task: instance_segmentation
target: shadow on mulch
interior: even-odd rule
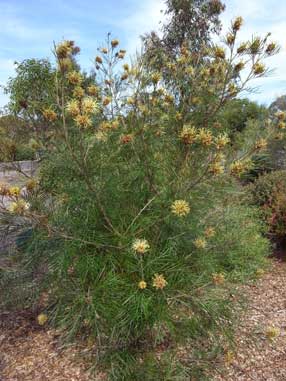
[[[274,253],[270,256],[277,259],[282,262],[286,262],[286,237],[275,242],[273,246],[274,246],[273,252]]]
[[[34,332],[41,331],[45,330],[45,327],[39,325],[37,321],[37,317],[40,311],[36,310],[32,310],[10,311],[0,312],[0,329],[4,330],[7,332],[13,332],[13,334],[8,336],[10,341],[15,341],[23,337],[26,337],[29,333]]]

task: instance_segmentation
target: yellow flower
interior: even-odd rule
[[[174,99],[174,97],[172,95],[168,94],[166,94],[164,98],[165,102],[169,104],[173,103]]]
[[[128,79],[128,73],[124,73],[123,75],[122,73],[121,80],[123,81],[127,79]]]
[[[228,365],[232,364],[233,360],[234,360],[235,356],[233,352],[228,350],[225,354],[224,359],[225,357],[225,364]]]
[[[82,98],[84,95],[84,89],[82,87],[78,86],[77,86],[74,88],[73,95],[76,98]]]
[[[248,48],[247,43],[242,43],[237,49],[237,53],[240,54],[244,53],[247,49]]]
[[[246,160],[242,162],[243,161],[238,160],[234,162],[233,162],[230,167],[231,174],[234,175],[239,176],[251,168],[252,163],[250,160]]]
[[[194,244],[197,249],[205,249],[207,244],[206,240],[203,238],[198,238],[194,240]]]
[[[256,275],[258,278],[262,277],[265,273],[266,272],[262,269],[257,269],[256,271]]]
[[[132,247],[134,251],[140,254],[143,254],[150,250],[150,246],[147,240],[145,239],[136,239],[133,243]]]
[[[101,57],[100,56],[96,56],[95,61],[100,64],[102,64],[103,61]]]
[[[32,192],[37,186],[37,181],[33,179],[31,179],[27,181],[26,185],[25,185],[28,192]]]
[[[258,37],[256,37],[256,39],[255,37],[249,46],[249,49],[251,53],[251,54],[256,55],[254,54],[258,54],[261,49],[262,42],[260,38]]]
[[[228,134],[219,134],[216,138],[215,140],[216,148],[219,150],[223,148],[228,144],[230,140],[228,136],[226,135]]]
[[[0,195],[2,196],[6,196],[10,194],[9,190],[9,186],[6,184],[2,184],[4,183],[0,184]]]
[[[215,229],[213,227],[209,227],[207,228],[206,228],[204,233],[207,238],[210,238],[214,236],[215,234]]]
[[[57,45],[56,49],[56,53],[58,58],[66,58],[73,52],[74,46],[74,42],[69,40],[65,40]]]
[[[119,120],[116,119],[116,120],[111,121],[110,123],[111,129],[116,130],[119,126],[120,125]]]
[[[126,99],[128,100],[126,101],[128,105],[132,105],[136,103],[135,102],[134,98],[130,97]]]
[[[285,120],[286,116],[286,113],[284,112],[278,111],[280,112],[278,112],[274,115],[279,119],[277,120],[283,120],[281,121]]]
[[[188,57],[184,55],[182,55],[177,58],[177,62],[178,64],[182,64],[183,65],[187,63],[188,59]]]
[[[70,58],[62,58],[64,59],[60,59],[58,65],[59,63],[59,69],[63,72],[65,72],[71,69],[72,69],[73,64]]]
[[[47,323],[48,317],[45,313],[42,313],[38,315],[37,318],[38,324],[42,326],[45,325],[46,321]]]
[[[180,112],[176,112],[175,118],[177,121],[181,121],[183,118],[182,114]]]
[[[122,135],[120,138],[120,142],[123,144],[127,144],[133,141],[134,138],[132,134],[125,134],[127,135]]]
[[[92,96],[94,96],[98,94],[98,88],[94,85],[92,85],[87,88],[87,93]]]
[[[190,98],[192,104],[195,105],[199,105],[201,103],[201,99],[198,97],[192,96],[191,99]]]
[[[274,339],[280,335],[280,329],[276,327],[271,326],[273,327],[268,327],[266,331],[266,335],[269,340],[273,340]]]
[[[129,69],[130,69],[128,64],[126,62],[123,66],[123,68],[125,71],[129,71]]]
[[[155,72],[157,73],[153,73],[151,76],[151,79],[154,84],[156,84],[160,81],[161,77],[161,74],[159,72]]]
[[[264,73],[266,69],[264,64],[260,63],[256,63],[253,67],[253,71],[255,75],[260,75]]]
[[[244,172],[245,168],[243,163],[240,161],[235,161],[235,162],[231,164],[230,168],[231,172],[231,174],[238,175],[239,175]]]
[[[119,59],[123,59],[125,56],[125,52],[124,54],[121,50],[118,54],[117,52],[117,56]]]
[[[106,133],[100,130],[95,133],[95,137],[97,141],[105,142],[107,141],[107,137]]]
[[[8,205],[8,210],[12,213],[19,214],[19,215],[23,214],[30,208],[30,204],[21,199],[15,202],[11,202],[9,206]]]
[[[101,52],[105,54],[109,53],[108,52],[108,49],[104,47],[104,48],[101,49]]]
[[[206,129],[202,128],[197,135],[197,137],[198,141],[202,143],[203,145],[207,146],[211,145],[213,138],[211,131],[210,131]]]
[[[145,289],[147,287],[147,283],[143,280],[141,280],[138,284],[138,288],[141,289]]]
[[[286,127],[286,126],[285,122],[281,121],[278,123],[278,128],[281,129],[285,129]]]
[[[195,75],[194,74],[194,68],[192,66],[188,66],[185,70],[185,73],[191,76]]]
[[[160,274],[155,274],[153,278],[153,287],[155,287],[157,289],[162,289],[166,287],[167,283],[167,282],[163,275],[162,274],[158,275]]]
[[[113,48],[119,45],[119,40],[118,39],[114,39],[111,41],[111,45]]]
[[[111,102],[111,97],[105,97],[102,102],[103,106],[106,106],[110,104]]]
[[[229,45],[233,45],[234,41],[235,41],[235,37],[234,34],[230,33],[229,33],[226,38],[227,44]]]
[[[232,27],[234,31],[238,31],[241,27],[243,23],[243,18],[240,16],[236,18],[235,19],[232,23]]]
[[[209,165],[209,172],[214,175],[219,175],[223,173],[224,173],[224,166],[222,165],[218,162],[215,162]]]
[[[98,109],[98,105],[96,101],[93,98],[89,97],[84,97],[82,103],[82,109],[84,113],[90,114],[95,113]]]
[[[171,209],[172,213],[180,217],[183,217],[190,213],[190,207],[188,202],[184,200],[175,200],[171,206]]]
[[[88,128],[89,127],[92,125],[92,122],[90,118],[86,115],[77,115],[74,120],[75,120],[76,124],[80,127]]]
[[[267,47],[265,51],[266,51],[266,53],[270,55],[271,54],[275,51],[276,47],[276,44],[273,42],[271,42]]]
[[[216,47],[214,53],[216,58],[224,59],[225,57],[225,50],[221,47]]]
[[[187,126],[183,126],[183,128],[179,135],[179,137],[183,140],[185,144],[191,144],[195,142],[197,135],[197,129],[194,127],[190,125],[185,125]]]
[[[77,71],[73,70],[75,71],[72,71],[67,74],[67,78],[70,83],[74,85],[80,84],[82,82],[83,78],[81,74]]]
[[[267,146],[267,140],[262,138],[258,140],[255,144],[255,149],[260,150],[265,149]]]
[[[79,115],[80,111],[80,109],[79,102],[76,100],[71,100],[71,101],[67,103],[66,108],[67,111],[70,115],[75,116]]]
[[[212,275],[212,279],[214,284],[217,285],[223,284],[225,281],[225,277],[223,273],[215,273],[213,274]]]
[[[283,133],[279,133],[275,135],[275,139],[279,140],[283,140],[284,136],[284,134]]]
[[[233,83],[231,83],[228,87],[228,89],[229,95],[234,96],[237,94],[238,90],[237,86]]]
[[[234,67],[234,70],[237,72],[241,71],[245,66],[245,63],[242,61],[238,62]]]
[[[12,186],[14,187],[10,187],[9,190],[9,194],[12,196],[18,197],[20,194],[20,188],[16,186]]]
[[[52,122],[56,120],[57,119],[57,115],[56,112],[51,109],[45,109],[43,112],[43,114],[44,118],[50,122]]]

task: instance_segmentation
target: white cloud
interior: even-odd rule
[[[137,7],[135,12],[131,13],[124,19],[118,20],[117,26],[123,29],[127,36],[127,48],[129,52],[134,52],[139,49],[140,51],[140,36],[145,35],[143,34],[149,32],[152,30],[158,30],[160,25],[159,24],[163,17],[163,12],[165,8],[164,1],[162,0],[145,0],[144,2],[140,2]]]
[[[286,3],[269,0],[230,0],[226,2],[226,10],[222,16],[223,28],[224,34],[228,29],[232,20],[237,16],[242,16],[244,20],[244,24],[239,35],[239,41],[249,40],[254,35],[264,36],[269,32],[272,34],[270,40],[276,41],[281,46],[281,50],[279,54],[266,60],[267,65],[273,70],[272,74],[267,78],[256,80],[253,85],[258,87],[260,91],[255,94],[249,94],[250,98],[269,103],[275,99],[275,97],[286,93],[286,51],[285,47],[286,43]]]

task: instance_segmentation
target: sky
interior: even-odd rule
[[[4,86],[9,77],[14,75],[14,61],[19,62],[27,58],[52,58],[52,51],[53,41],[57,42],[63,39],[75,40],[81,48],[79,61],[83,69],[90,70],[93,66],[93,60],[97,51],[97,47],[102,45],[107,33],[111,32],[114,37],[120,39],[122,48],[126,49],[132,55],[136,50],[140,50],[140,35],[152,30],[156,30],[160,27],[159,22],[163,20],[164,0],[41,0],[0,0],[0,86]],[[244,24],[241,34],[241,40],[248,39],[253,35],[264,35],[268,32],[272,32],[272,39],[281,45],[281,52],[276,56],[269,59],[267,64],[275,71],[267,78],[257,80],[255,84],[258,88],[257,92],[248,96],[262,104],[269,104],[278,96],[286,94],[286,2],[275,0],[224,0],[227,9],[222,16],[223,31],[227,31],[232,19],[237,16],[243,16]],[[0,87],[0,108],[7,104],[8,100]]]

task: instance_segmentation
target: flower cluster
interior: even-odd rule
[[[168,283],[162,274],[158,275],[160,274],[155,274],[153,278],[153,287],[157,289],[161,289],[161,290],[165,288],[166,287]]]
[[[190,213],[190,207],[188,202],[184,200],[175,200],[171,206],[171,209],[172,213],[180,217],[184,217]]]
[[[197,138],[197,130],[196,128],[188,125],[184,126],[182,130],[179,135],[179,136],[183,141],[186,144],[191,144],[195,142]]]
[[[30,204],[22,199],[20,199],[14,202],[11,202],[8,207],[8,210],[12,213],[19,214],[17,215],[22,215],[30,208]]]
[[[198,249],[205,249],[207,245],[207,241],[203,238],[196,238],[194,241],[194,246]]]
[[[46,120],[50,122],[54,122],[57,118],[57,115],[55,111],[50,108],[43,110],[43,115]]]
[[[150,250],[150,246],[147,240],[145,239],[136,239],[133,243],[132,247],[135,252],[140,254],[144,254],[148,251]]]
[[[214,273],[212,276],[213,283],[216,285],[220,285],[224,283],[225,281],[225,275],[222,273]]]

